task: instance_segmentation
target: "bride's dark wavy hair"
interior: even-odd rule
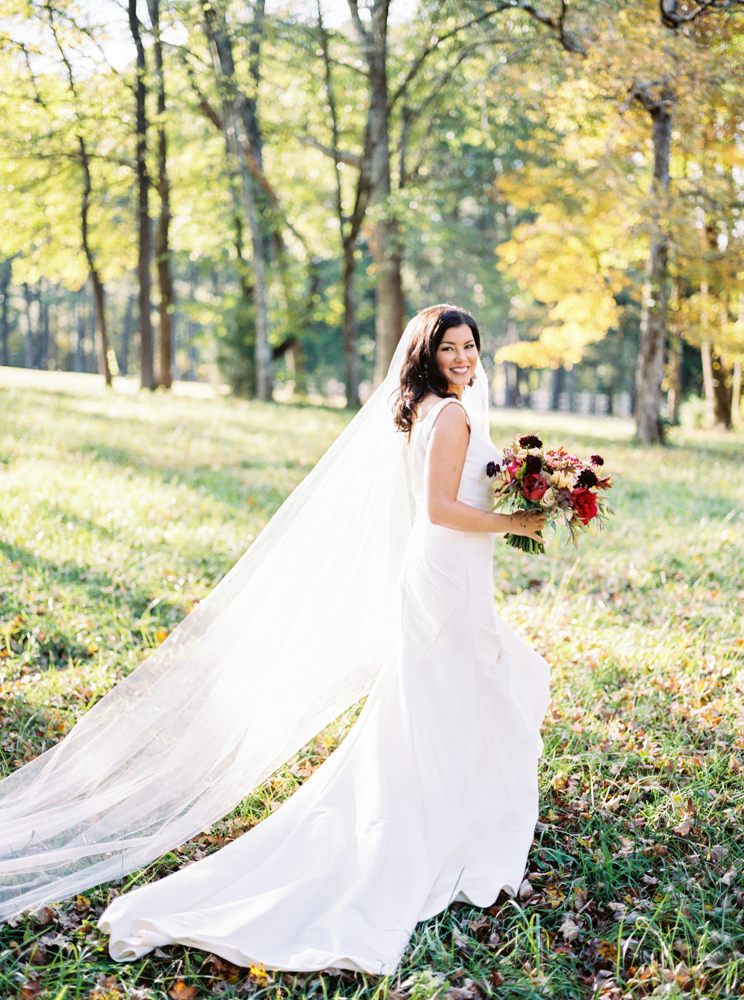
[[[417,406],[427,394],[432,393],[442,398],[455,395],[448,390],[448,383],[436,359],[436,353],[447,329],[466,324],[471,330],[479,353],[481,345],[479,330],[475,321],[469,313],[451,304],[440,304],[423,309],[413,320],[414,326],[401,371],[399,391],[393,406],[393,415],[397,430],[410,435],[416,416]]]

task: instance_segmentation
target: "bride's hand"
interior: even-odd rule
[[[533,510],[531,511],[519,511],[511,514],[512,526],[509,527],[512,534],[528,537],[538,542],[544,542],[536,533],[542,530],[546,523],[546,515],[540,511]]]

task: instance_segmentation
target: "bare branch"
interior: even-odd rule
[[[358,5],[358,0],[347,0],[353,22],[356,30],[360,38],[367,42],[368,40],[368,33],[360,17]]]
[[[426,59],[441,44],[466,29],[485,20],[506,9],[512,9],[512,5],[505,2],[472,18],[443,34],[434,37],[413,62],[406,76],[388,102],[388,112],[392,109],[415,77]]]
[[[219,132],[224,130],[224,124],[221,117],[204,94],[199,86],[194,69],[186,56],[186,52],[179,48],[177,54],[182,65],[186,71],[188,79],[198,99],[198,105]]]
[[[565,22],[567,14],[568,0],[561,0],[561,13],[557,18],[540,12],[531,4],[519,0],[515,8],[523,11],[535,20],[553,30],[556,34],[562,46],[566,51],[586,57],[588,53],[586,49],[576,37],[566,29]]]
[[[361,170],[362,160],[361,156],[342,150],[335,150],[327,146],[308,136],[303,137],[298,137],[300,142],[304,145],[316,149],[337,162],[343,163]]]

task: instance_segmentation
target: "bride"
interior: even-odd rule
[[[360,717],[344,742],[280,809],[237,840],[197,863],[115,899],[99,919],[115,959],[132,960],[157,947],[176,942],[210,951],[236,964],[299,971],[341,968],[388,975],[397,965],[417,923],[458,900],[489,906],[503,887],[514,893],[521,881],[537,815],[537,763],[540,725],[547,703],[547,665],[495,614],[491,563],[496,532],[534,536],[543,525],[543,515],[491,513],[492,488],[485,466],[501,458],[488,436],[487,389],[477,326],[469,314],[448,304],[423,309],[408,325],[386,380],[229,575],[149,659],[86,715],[61,744],[0,783],[0,917],[67,895],[135,869],[184,841],[226,812],[342,710],[369,692]]]

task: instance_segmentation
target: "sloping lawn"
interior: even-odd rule
[[[481,997],[734,997],[744,993],[744,703],[744,438],[673,432],[669,449],[645,449],[631,443],[629,425],[618,421],[496,412],[493,439],[505,444],[516,431],[544,433],[551,444],[563,442],[581,454],[599,450],[616,482],[612,500],[617,516],[605,536],[584,538],[579,554],[555,536],[545,558],[523,556],[498,543],[494,568],[498,607],[549,660],[553,670],[553,702],[544,728],[541,816],[525,881],[516,900],[503,895],[488,912],[459,905],[419,927],[398,974],[388,981],[340,975],[279,975],[237,968],[204,953],[173,946],[124,967],[111,962],[95,921],[111,894],[184,865],[246,830],[286,797],[342,739],[355,714],[351,710],[211,831],[132,877],[10,923],[0,930],[0,997],[85,998],[310,997],[476,998]],[[335,409],[147,395],[76,396],[0,389],[0,765],[6,774],[56,742],[97,698],[139,662],[228,569],[346,424],[347,416]]]

